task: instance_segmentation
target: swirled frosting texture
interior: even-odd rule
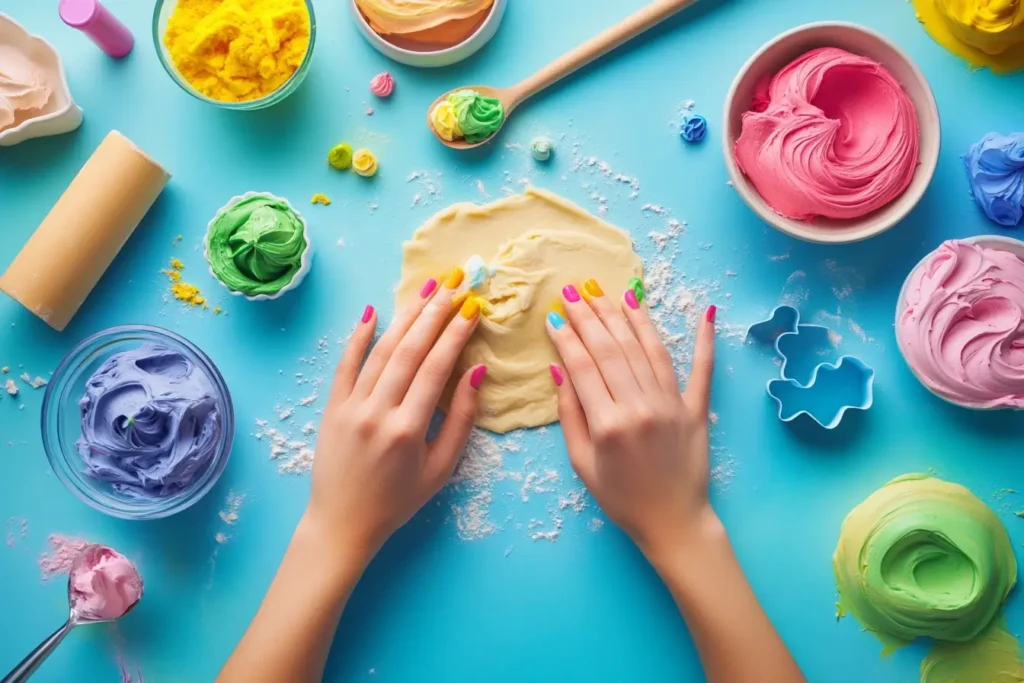
[[[1024,133],[1015,133],[1008,136],[990,133],[971,147],[964,159],[973,197],[988,218],[999,225],[1010,227],[1018,225],[1024,216]]]
[[[454,92],[435,106],[430,115],[433,127],[441,137],[448,141],[463,138],[470,143],[478,143],[487,139],[500,129],[504,121],[504,108],[499,99],[484,96],[472,89],[465,89]]]
[[[82,434],[76,445],[90,476],[109,482],[120,493],[131,498],[152,499],[173,495],[187,488],[206,471],[215,458],[220,442],[223,398],[206,372],[180,351],[147,342],[137,349],[111,355],[87,381],[84,396],[80,401]]]
[[[946,241],[911,276],[905,288],[905,308],[898,321],[897,338],[908,363],[923,383],[938,394],[958,404],[979,408],[1024,408],[1024,261],[1009,252],[958,241]]]
[[[841,607],[890,648],[902,646],[921,636],[938,641],[920,668],[922,683],[973,683],[1021,678],[993,676],[997,672],[1020,673],[1019,646],[1007,647],[1007,639],[1016,643],[1002,628],[997,617],[1017,577],[1017,566],[1008,534],[995,513],[965,487],[920,474],[907,474],[892,480],[852,510],[843,523],[833,563]]]
[[[109,547],[101,545],[91,545],[86,547],[81,557],[76,560],[69,577],[69,590],[72,608],[79,617],[90,620],[112,620],[123,616],[143,595],[143,582],[134,564],[124,556]]]
[[[467,19],[489,9],[493,5],[493,0],[356,0],[356,5],[376,32],[383,34],[412,34],[436,28],[448,22]]]
[[[286,201],[263,195],[243,199],[220,211],[211,224],[207,236],[207,255],[213,272],[229,289],[251,296],[276,294],[292,282],[302,268],[302,257],[308,247],[302,220]]]
[[[52,73],[42,64],[33,61],[29,54],[13,45],[0,45],[0,132],[17,126],[29,119],[43,115],[55,110],[57,105],[51,102],[54,78],[59,79],[59,74]]]
[[[1024,5],[1018,0],[912,0],[919,19],[934,40],[975,67],[987,67],[998,73],[1008,73],[1024,68]]]
[[[742,132],[735,145],[735,160],[767,203],[780,215],[799,220],[859,218],[889,203],[902,194],[912,180],[918,162],[919,130],[914,104],[895,78],[878,62],[835,48],[820,48],[808,52],[759,85],[751,110],[742,115]]]

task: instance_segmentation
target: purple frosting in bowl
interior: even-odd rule
[[[173,495],[188,487],[204,473],[215,458],[221,438],[222,418],[217,408],[224,402],[209,375],[179,351],[157,344],[145,343],[137,349],[111,355],[87,381],[84,395],[79,403],[81,410],[81,436],[75,445],[85,463],[87,475],[110,483],[117,492],[132,498],[153,499]]]

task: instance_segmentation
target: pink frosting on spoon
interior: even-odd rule
[[[76,561],[70,576],[70,591],[73,610],[79,617],[90,620],[108,620],[120,618],[141,598],[143,590],[142,580],[133,563],[121,554],[106,546],[92,545],[84,549],[85,556]]]
[[[910,277],[905,290],[905,309],[898,321],[897,338],[907,361],[924,384],[940,395],[959,404],[977,408],[1024,407],[1024,262],[1011,252],[953,240],[942,243]]]
[[[878,62],[835,48],[819,48],[802,55],[771,78],[762,79],[753,98],[752,109],[742,115],[742,132],[735,145],[735,158],[742,172],[748,176],[764,200],[778,213],[791,219],[810,220],[815,218],[856,219],[878,209],[900,196],[910,183],[918,162],[919,129],[914,104],[895,78]]]

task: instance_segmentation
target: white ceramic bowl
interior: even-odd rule
[[[203,238],[204,254],[211,276],[233,295],[242,297],[250,301],[264,301],[276,299],[297,288],[311,269],[313,256],[313,246],[307,221],[295,208],[293,204],[286,199],[267,192],[248,192],[242,195],[233,197],[222,207],[217,211],[209,223],[207,231]],[[263,197],[285,203],[302,223],[304,236],[306,243],[306,248],[302,255],[300,268],[289,283],[273,295],[261,294],[250,296],[230,288],[217,275],[210,264],[209,245],[209,236],[215,222],[221,214],[240,202],[255,197]]]
[[[902,285],[897,301],[895,317],[895,328],[898,348],[904,361],[921,384],[931,393],[942,400],[955,406],[976,410],[1013,410],[1013,408],[981,408],[956,402],[936,392],[926,384],[913,366],[908,360],[899,337],[899,329],[900,321],[906,308],[905,298],[907,288],[913,276],[931,257],[934,251],[924,257],[910,272]],[[1024,241],[1000,235],[982,235],[954,241],[977,245],[985,248],[1009,251],[1024,261]]]
[[[29,119],[14,127],[0,133],[0,146],[11,146],[32,138],[61,134],[75,130],[81,125],[83,118],[82,110],[73,102],[59,54],[52,45],[40,37],[31,35],[19,24],[6,14],[0,13],[0,43],[14,46],[37,60],[48,64],[52,70],[60,73],[60,82],[53,84],[55,88],[51,96],[57,100],[54,112]]]
[[[355,0],[350,0],[349,4],[356,24],[362,34],[378,51],[397,62],[411,66],[432,68],[447,66],[466,59],[482,48],[496,33],[506,10],[507,0],[495,0],[487,17],[475,32],[459,44],[439,50],[417,50],[409,49],[393,44],[373,30],[357,6]]]
[[[940,143],[939,115],[933,94],[925,77],[909,56],[882,35],[856,24],[841,22],[820,22],[801,26],[781,34],[764,45],[743,65],[729,90],[724,109],[722,142],[726,165],[731,182],[744,201],[764,220],[777,229],[798,238],[818,243],[849,243],[869,238],[888,229],[900,221],[920,200],[932,179],[938,158]],[[763,75],[773,75],[799,56],[817,47],[836,47],[874,60],[886,67],[901,84],[914,103],[919,125],[919,163],[911,183],[901,196],[887,205],[859,219],[847,220],[816,219],[813,223],[784,217],[775,212],[763,199],[736,163],[733,150],[742,128],[741,115],[749,110],[756,84]]]

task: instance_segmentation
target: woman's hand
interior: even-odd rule
[[[325,534],[338,540],[340,547],[373,556],[391,534],[410,519],[449,480],[467,440],[475,418],[478,389],[487,371],[483,364],[469,369],[458,384],[444,425],[437,439],[428,445],[425,437],[434,410],[461,352],[479,322],[479,301],[469,297],[455,313],[453,297],[465,274],[457,267],[439,284],[434,278],[425,282],[417,301],[400,313],[363,362],[376,328],[376,312],[368,305],[338,367],[320,428],[307,517]]]
[[[686,391],[680,394],[672,361],[647,312],[633,290],[626,290],[619,305],[605,295],[596,281],[588,280],[583,287],[583,298],[572,284],[562,290],[568,324],[557,311],[548,315],[548,330],[569,374],[567,378],[560,366],[552,366],[552,375],[559,388],[559,413],[572,465],[607,515],[629,534],[648,558],[664,553],[718,524],[708,500],[709,460],[708,417],[713,361],[715,306],[709,307],[698,329],[693,366]]]

